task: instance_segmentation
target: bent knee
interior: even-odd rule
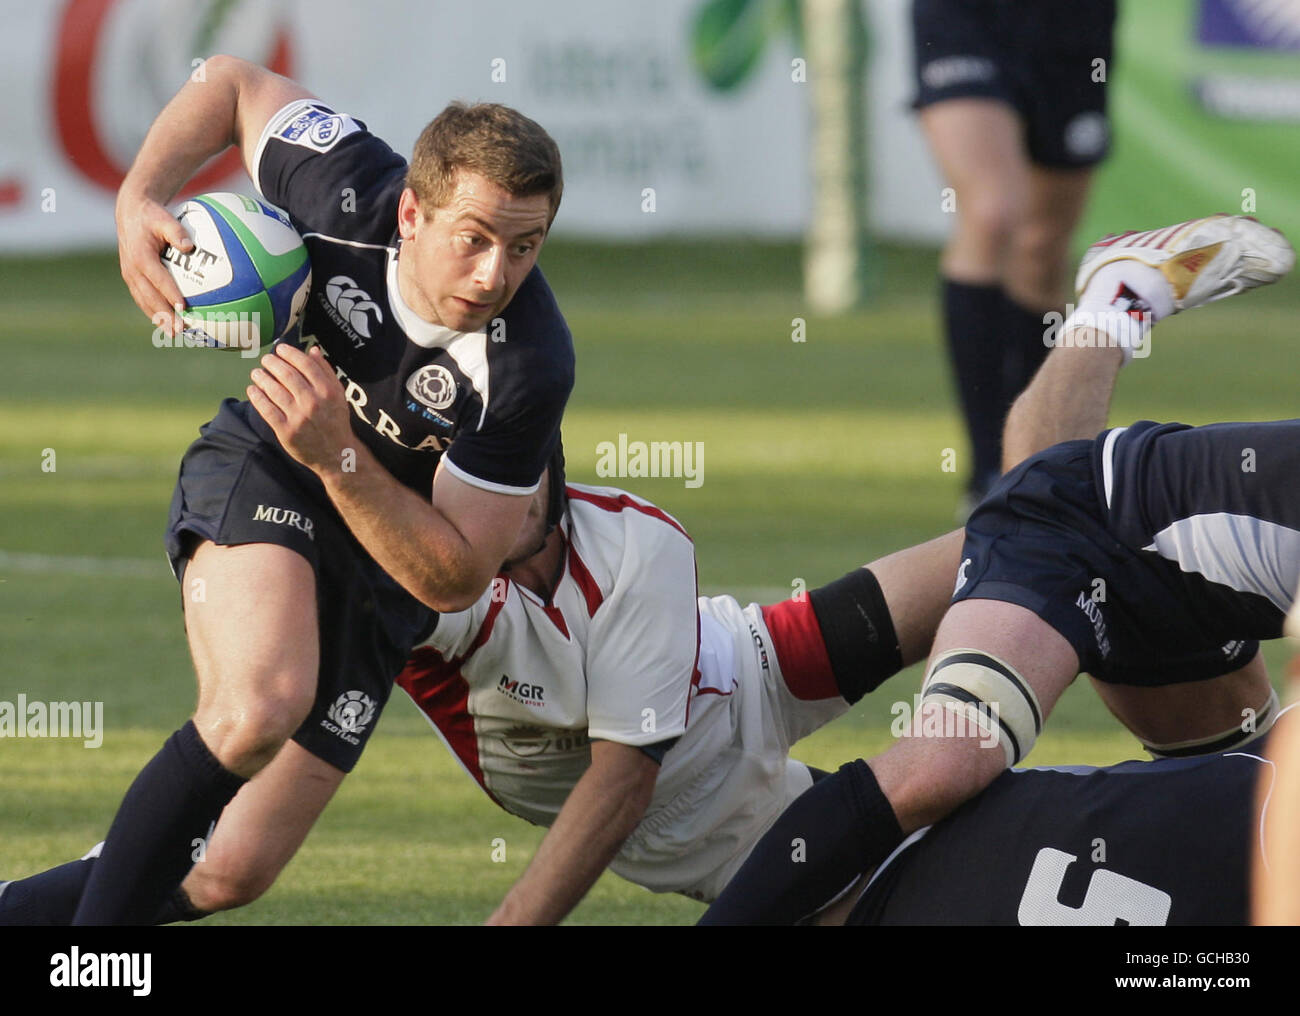
[[[314,698],[314,689],[291,689],[281,694],[261,693],[245,702],[218,701],[201,705],[195,716],[195,724],[211,752],[227,770],[249,777],[269,762],[307,717]]]
[[[1028,223],[1015,230],[1009,241],[1006,265],[1008,284],[1014,297],[1034,310],[1056,306],[1063,300],[1069,273],[1069,233],[1050,226]]]
[[[957,195],[957,226],[968,242],[978,242],[992,250],[1006,253],[1018,230],[1024,211],[1023,203],[1016,195],[1008,191],[990,188],[964,191]]]
[[[269,889],[275,878],[258,871],[238,868],[227,869],[203,860],[197,864],[183,884],[183,889],[195,908],[206,913],[232,909],[252,903]]]

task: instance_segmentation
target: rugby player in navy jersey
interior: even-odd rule
[[[286,346],[262,359],[245,402],[226,401],[184,458],[168,524],[167,549],[182,588],[186,630],[199,682],[193,719],[171,737],[126,793],[74,918],[77,924],[144,923],[154,919],[194,863],[194,847],[246,782],[275,759],[274,779],[294,798],[324,804],[357,760],[409,652],[440,611],[456,611],[476,602],[516,540],[547,463],[558,451],[560,419],[574,379],[571,335],[535,262],[561,199],[559,150],[543,129],[510,108],[450,105],[419,137],[410,165],[355,119],[326,107],[297,84],[243,61],[219,56],[206,61],[204,81],[188,81],[155,120],[119,193],[116,212],[123,278],[142,311],[167,322],[180,295],[158,258],[165,243],[186,250],[192,245],[165,206],[206,159],[234,143],[259,193],[286,211],[308,247],[314,277],[302,324],[304,353]],[[345,409],[326,441],[290,409],[313,364],[339,380]]]
[[[1009,770],[948,817],[911,835],[876,871],[868,871],[843,897],[819,914],[813,923],[860,925],[1193,926],[1247,924],[1249,909],[1249,872],[1262,829],[1252,804],[1257,783],[1275,791],[1273,747],[1296,717],[1294,708],[1265,737],[1237,751],[1188,758],[1132,761],[1106,767],[1056,766]],[[1270,850],[1271,864],[1288,859]]]
[[[787,756],[791,743],[927,650],[953,585],[961,542],[957,533],[883,558],[795,601],[743,609],[729,597],[696,600],[693,553],[678,523],[631,495],[571,486],[561,528],[542,539],[552,498],[537,494],[531,516],[534,536],[522,536],[498,595],[488,592],[469,610],[446,615],[413,653],[401,681],[469,772],[497,802],[517,815],[552,827],[532,863],[494,916],[494,921],[557,921],[607,865],[641,885],[710,899],[780,811],[816,775]],[[272,883],[329,797],[302,796],[278,758],[223,813],[203,863],[186,879],[185,890],[201,911],[247,904]],[[1062,439],[1094,436],[1103,427],[1123,352],[1097,346],[1098,331],[1076,320],[1073,343],[1056,348],[1007,425],[1007,454],[1029,454]],[[60,923],[95,862],[85,859],[0,888],[0,923]],[[347,412],[345,392],[312,357],[295,356],[304,382],[282,409],[329,432]],[[1195,682],[1182,709],[1216,714],[1258,704],[1257,687]],[[1132,321],[1109,289],[1100,305],[1083,302],[1118,331]],[[644,703],[654,700],[657,725],[647,732],[642,725]],[[161,921],[181,916],[173,907],[155,915]]]
[[[806,792],[775,824],[702,920],[705,924],[794,923],[818,909],[867,867],[880,863],[909,833],[942,819],[1029,752],[1054,704],[1080,671],[1088,672],[1104,702],[1157,756],[1172,757],[1225,750],[1266,731],[1278,707],[1255,640],[1279,637],[1300,577],[1300,503],[1294,484],[1300,465],[1300,421],[1198,427],[1146,422],[1060,443],[1028,458],[1001,479],[969,519],[952,605],[939,625],[912,728],[881,756],[850,763]],[[1156,230],[1109,237],[1088,249],[1078,275],[1079,309],[1060,328],[1065,343],[1084,325],[1109,335],[1112,369],[1146,346],[1149,324],[1173,313],[1274,281],[1293,267],[1295,255],[1282,235],[1248,218],[1216,216]],[[1055,400],[1070,398],[1070,379],[1053,372],[1051,358],[1010,414],[1050,421]],[[791,864],[790,842],[799,837],[820,857],[817,865]]]

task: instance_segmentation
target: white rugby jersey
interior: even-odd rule
[[[655,506],[617,489],[568,485],[569,510],[562,526],[566,542],[563,574],[549,604],[501,574],[471,609],[441,615],[433,634],[417,648],[397,683],[408,692],[470,775],[505,809],[536,824],[550,825],[589,764],[591,738],[642,747],[683,736],[692,701],[703,689],[699,669],[699,623],[693,543],[678,522]],[[680,743],[665,755],[655,798],[673,794],[684,753]]]

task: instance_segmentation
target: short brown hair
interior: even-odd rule
[[[453,101],[424,129],[416,142],[405,182],[425,208],[441,207],[451,199],[457,170],[464,169],[480,174],[518,198],[547,193],[550,207],[549,225],[558,210],[563,190],[562,166],[557,144],[541,126],[510,107],[494,103],[467,104]]]

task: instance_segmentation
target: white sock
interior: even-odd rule
[[[1108,336],[1111,344],[1122,348],[1125,364],[1133,358],[1149,355],[1150,349],[1147,337],[1152,324],[1174,313],[1173,293],[1167,280],[1158,269],[1133,259],[1121,259],[1103,266],[1095,272],[1079,299],[1076,309],[1061,326],[1059,334],[1064,342],[1066,329],[1078,326],[1091,327]]]

